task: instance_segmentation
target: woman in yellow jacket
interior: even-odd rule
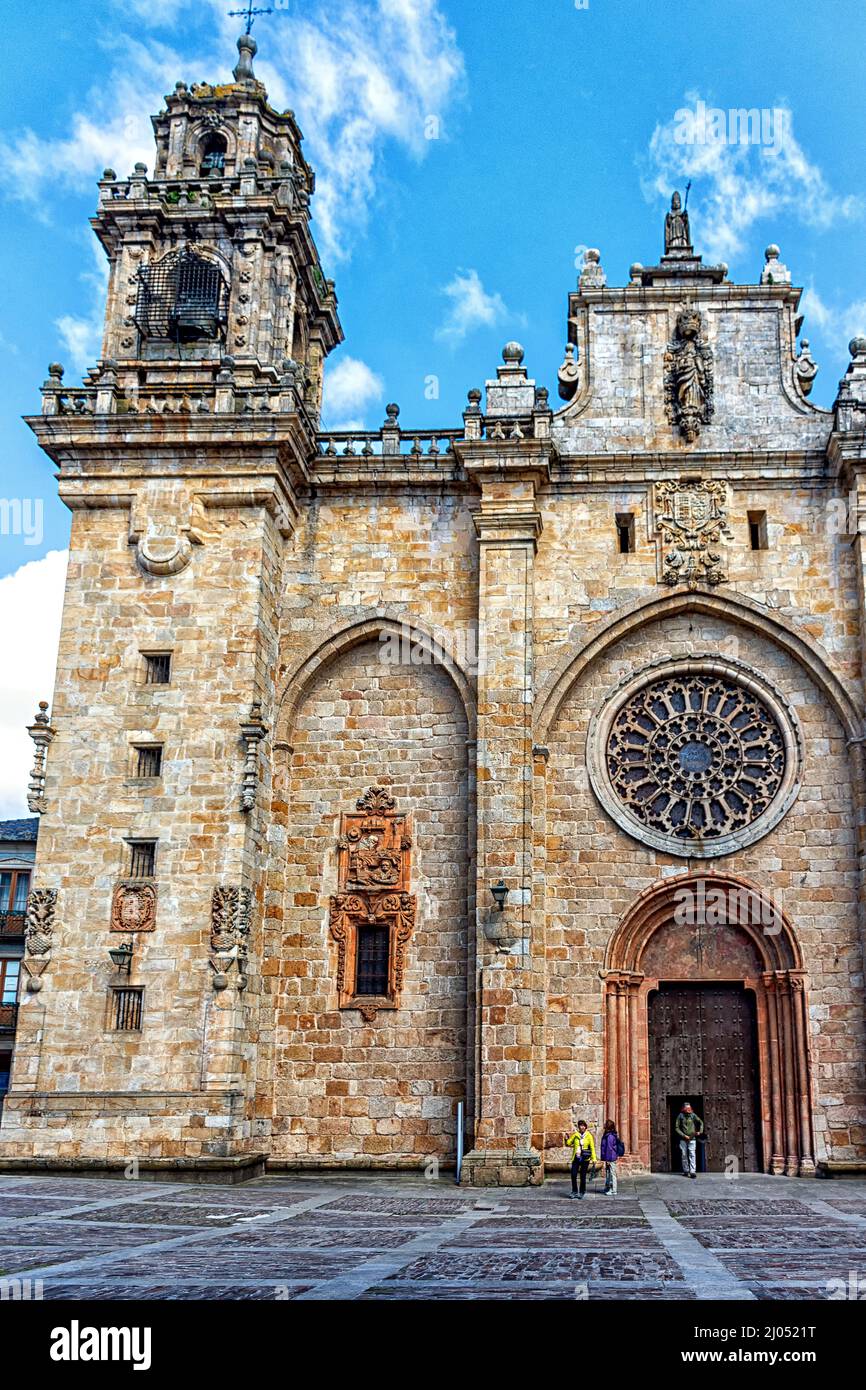
[[[587,1175],[590,1163],[596,1164],[596,1152],[593,1136],[589,1130],[586,1121],[580,1120],[574,1133],[566,1139],[566,1145],[572,1148],[571,1181],[572,1188],[571,1197],[581,1199],[585,1197]],[[578,1174],[581,1182],[578,1190]]]

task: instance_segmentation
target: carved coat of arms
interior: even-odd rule
[[[727,490],[725,482],[720,480],[687,479],[683,480],[665,480],[655,485],[655,506],[656,530],[661,542],[660,581],[672,586],[685,582],[692,589],[701,583],[714,586],[726,580],[722,556],[714,548],[724,536],[731,537],[726,510]]]
[[[153,931],[155,927],[156,901],[157,897],[156,886],[151,882],[134,879],[126,879],[118,882],[115,887],[113,896],[110,929],[116,932]]]
[[[698,438],[702,424],[709,423],[714,413],[714,377],[712,349],[703,341],[703,319],[699,311],[688,307],[679,312],[676,322],[675,335],[664,356],[665,374],[664,380],[667,421],[679,428],[687,442],[692,443]]]

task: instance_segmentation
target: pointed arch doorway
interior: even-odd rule
[[[673,1119],[683,1098],[703,1107],[710,1139],[707,1146],[708,1167],[803,1175],[815,1173],[806,984],[799,947],[789,922],[765,894],[743,880],[710,872],[666,880],[641,895],[620,924],[608,947],[604,976],[606,1114],[616,1118],[630,1159],[638,1166],[669,1171],[677,1159],[672,1132]]]

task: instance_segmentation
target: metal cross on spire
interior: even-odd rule
[[[246,8],[242,10],[232,11],[228,12],[230,17],[242,17],[245,21],[245,33],[249,35],[252,29],[255,17],[274,13],[272,8],[255,8],[253,4],[253,0],[249,0]]]

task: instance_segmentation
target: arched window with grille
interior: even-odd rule
[[[221,135],[214,133],[207,136],[202,146],[200,162],[200,176],[204,178],[215,177],[220,177],[224,176],[227,150],[227,140]]]

